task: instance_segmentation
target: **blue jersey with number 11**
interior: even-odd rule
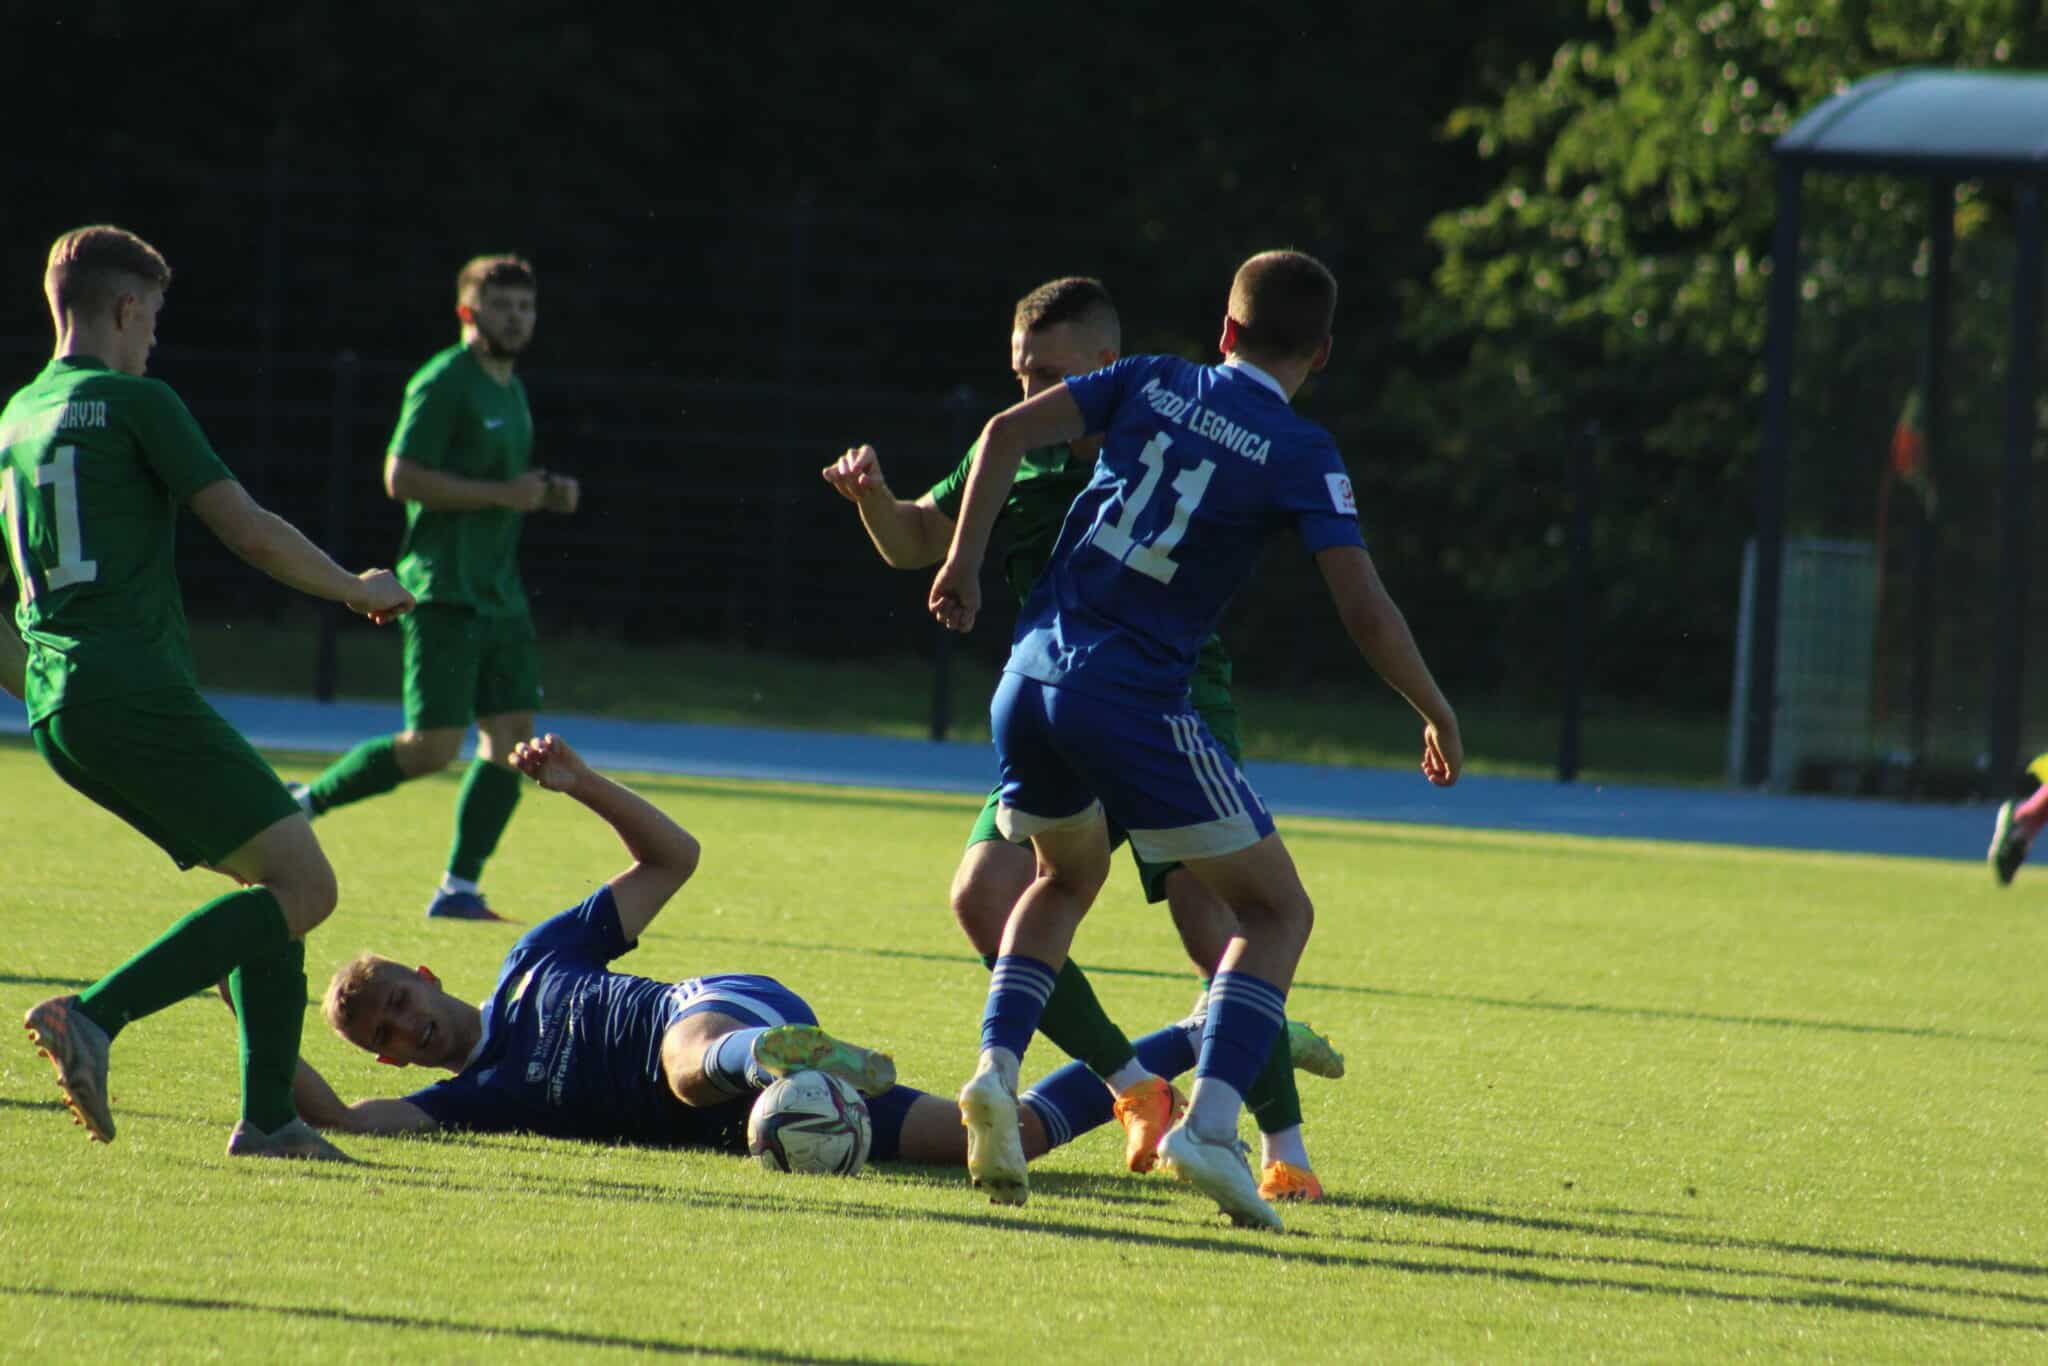
[[[1336,545],[1363,546],[1350,481],[1334,441],[1321,427],[1296,415],[1276,381],[1246,363],[1200,366],[1169,356],[1137,356],[1066,383],[1091,432],[1106,434],[1095,476],[1070,507],[1050,564],[1021,614],[1008,670],[1039,681],[1092,694],[1180,703],[1203,642],[1273,534],[1292,525],[1310,553]]]

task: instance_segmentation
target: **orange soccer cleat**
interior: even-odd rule
[[[1159,1142],[1185,1112],[1186,1101],[1177,1090],[1161,1078],[1151,1077],[1130,1087],[1115,1099],[1114,1115],[1127,1134],[1126,1163],[1128,1170],[1142,1174],[1152,1170],[1157,1161]]]
[[[1313,1172],[1285,1161],[1274,1161],[1265,1165],[1259,1186],[1259,1195],[1269,1202],[1290,1201],[1304,1203],[1318,1202],[1324,1198],[1324,1192],[1319,1180]]]

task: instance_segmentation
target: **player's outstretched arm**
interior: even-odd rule
[[[285,585],[344,606],[383,625],[414,607],[414,597],[386,570],[372,570],[356,576],[341,567],[290,523],[256,503],[236,479],[220,479],[197,490],[187,502],[193,512],[238,557]]]
[[[1422,768],[1429,780],[1443,787],[1455,783],[1463,767],[1463,748],[1456,716],[1423,659],[1401,611],[1384,588],[1369,554],[1362,547],[1341,545],[1322,549],[1314,555],[1342,622],[1357,648],[1383,679],[1414,707],[1425,723]]]
[[[567,507],[554,506],[550,501],[559,496],[553,490],[562,477],[551,477],[544,469],[530,469],[510,480],[481,480],[448,473],[391,453],[385,464],[385,488],[393,500],[416,502],[429,509],[440,511],[466,511],[484,509],[504,509],[528,513],[547,507],[555,511],[574,511],[574,496]]]
[[[422,1109],[403,1099],[367,1099],[350,1104],[343,1102],[325,1079],[308,1063],[301,1059],[294,1077],[292,1098],[301,1118],[317,1128],[372,1135],[383,1135],[431,1132],[439,1127],[438,1123]]]
[[[640,795],[594,771],[561,737],[551,734],[521,742],[510,755],[512,765],[547,789],[573,797],[610,824],[635,862],[609,881],[621,927],[627,941],[637,940],[646,926],[696,869],[700,854],[699,842],[678,824]]]
[[[954,522],[939,510],[929,493],[909,503],[900,499],[888,488],[875,448],[865,444],[850,449],[820,474],[836,492],[856,505],[862,524],[882,559],[893,568],[912,569],[936,564],[945,554],[954,534]]]
[[[572,476],[550,473],[545,475],[545,494],[542,506],[544,510],[560,515],[572,515],[580,504],[580,481]]]
[[[984,428],[974,465],[969,475],[949,552],[929,594],[928,606],[936,620],[953,630],[970,631],[979,607],[979,576],[994,523],[1013,485],[1024,454],[1028,449],[1070,442],[1089,434],[1082,414],[1064,382],[995,415]]]

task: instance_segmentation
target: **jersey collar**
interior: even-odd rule
[[[1270,390],[1285,402],[1289,400],[1283,387],[1276,379],[1259,367],[1235,354],[1225,357],[1222,367],[1237,370]]]

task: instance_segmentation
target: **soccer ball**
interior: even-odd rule
[[[868,1107],[855,1088],[836,1077],[815,1070],[798,1072],[775,1082],[758,1096],[748,1119],[748,1150],[767,1169],[780,1172],[851,1175],[859,1171],[868,1156],[872,1137]]]

